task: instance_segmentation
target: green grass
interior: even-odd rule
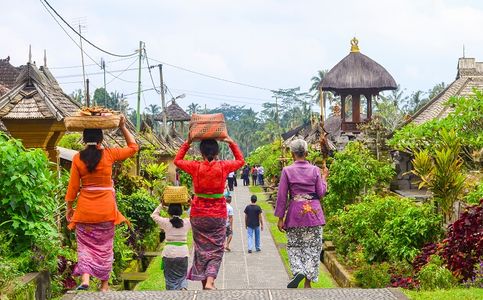
[[[286,234],[279,231],[277,225],[278,221],[278,217],[274,216],[273,208],[270,203],[266,202],[266,196],[260,186],[250,186],[250,192],[256,194],[258,199],[257,204],[261,207],[264,212],[265,218],[269,224],[266,224],[266,228],[269,226],[270,231],[279,251],[279,253],[285,266],[288,271],[290,276],[292,276],[289,265],[288,258],[288,254],[286,249],[287,239]],[[321,267],[319,275],[319,279],[317,283],[312,283],[312,288],[332,288],[336,287],[330,275],[323,271]],[[299,287],[303,285],[302,282]]]
[[[462,300],[474,300],[483,299],[483,288],[456,288],[447,290],[423,291],[414,291],[401,289],[404,293],[409,298],[413,300],[455,300],[453,299]]]

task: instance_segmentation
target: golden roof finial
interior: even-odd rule
[[[360,50],[358,46],[358,39],[354,37],[351,41],[351,52],[360,52]]]

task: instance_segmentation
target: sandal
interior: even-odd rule
[[[302,273],[295,273],[294,276],[287,285],[287,288],[297,288],[299,284],[305,277]]]
[[[89,289],[89,285],[83,284],[82,284],[78,286],[75,290],[83,291],[87,291]]]

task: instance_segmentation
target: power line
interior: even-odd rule
[[[114,80],[118,79],[128,82],[133,82],[138,83],[135,81],[130,81],[120,78],[119,77],[126,71],[135,63],[138,61],[138,58],[135,58],[131,64],[118,75],[116,76],[107,83],[106,86],[113,82]]]
[[[213,79],[226,82],[243,86],[261,90],[270,91],[274,91],[271,89],[253,85],[230,80],[215,76],[203,73],[197,71],[191,70],[187,68],[171,64],[158,60],[152,58],[151,60],[161,63],[161,64],[169,66],[177,69],[192,73],[201,76]]]
[[[103,49],[94,44],[84,37],[71,26],[55,9],[51,6],[47,0],[40,0],[40,2],[45,2],[45,3],[65,24],[81,38],[89,44],[100,51],[112,56],[121,57],[129,57],[133,56],[137,54],[136,52],[129,54],[123,55],[125,54],[116,54]]]
[[[218,96],[233,98],[244,99],[253,100],[257,100],[266,102],[271,99],[266,99],[250,97],[242,96],[237,96],[222,94],[209,92],[197,91],[181,89],[171,89],[174,91],[178,91],[183,92],[194,93],[211,96],[209,95]]]
[[[83,65],[78,65],[76,66],[72,66],[54,67],[49,67],[49,69],[68,69],[81,68],[82,66]],[[115,60],[107,61],[108,64],[123,61],[128,60],[131,58],[129,57],[125,58],[123,58]],[[86,64],[85,67],[96,66],[98,66],[98,64],[94,63],[90,63],[92,64]]]
[[[82,50],[85,55],[98,66],[101,68],[102,68],[102,66],[88,54],[88,53],[81,49],[80,45],[73,39],[67,31],[60,23],[50,11],[42,1],[41,2],[41,3],[49,14],[51,15],[54,20],[69,38],[78,48]],[[112,72],[107,71],[105,71],[109,74],[114,77],[116,76],[111,73]],[[83,75],[78,75],[76,76],[67,76],[70,77],[78,77]],[[119,78],[118,79],[128,82],[131,82],[126,80]],[[66,78],[68,77],[64,77],[60,76],[56,78]],[[103,74],[103,72],[99,72],[99,74]],[[95,73],[96,75],[98,74],[96,73]],[[91,74],[86,74],[89,75]]]
[[[149,65],[149,61],[146,50],[144,47],[144,52],[146,60],[147,66],[149,73],[152,84],[155,91],[159,94],[161,94],[161,91],[158,91],[154,82],[154,80],[152,76],[151,68],[153,68]]]

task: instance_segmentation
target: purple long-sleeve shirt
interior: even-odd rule
[[[321,176],[319,168],[305,161],[296,161],[291,165],[283,168],[280,180],[275,211],[275,216],[281,218],[285,217],[284,228],[297,227],[311,227],[325,224],[324,214],[319,199],[325,195],[326,191],[326,182]],[[317,199],[309,200],[299,199],[301,195],[310,195],[317,196]]]

